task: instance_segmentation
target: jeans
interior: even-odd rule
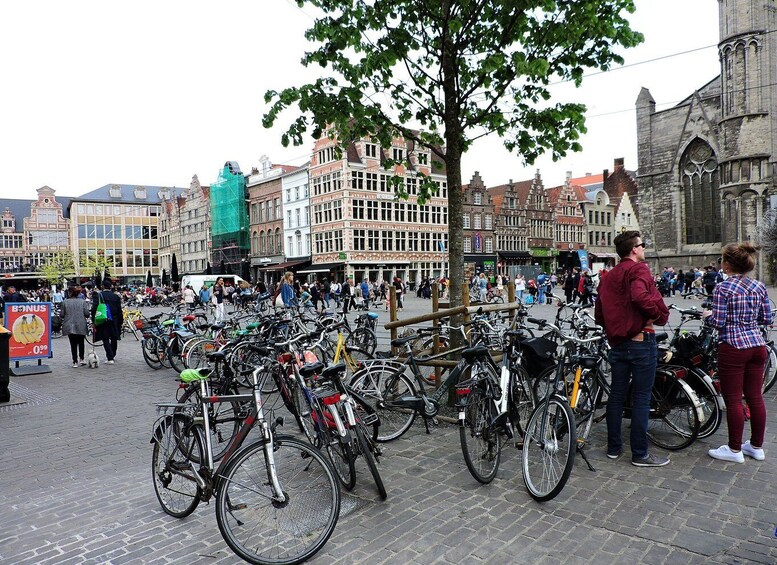
[[[539,304],[545,304],[545,291],[544,287],[539,287],[538,289],[537,302]]]
[[[742,406],[743,393],[750,411],[751,445],[759,448],[763,446],[766,422],[766,411],[762,391],[765,364],[768,356],[767,347],[761,346],[743,349],[738,349],[725,342],[720,342],[718,349],[718,364],[721,392],[725,402],[728,431],[728,446],[735,451],[740,451],[744,427],[744,414]]]
[[[644,341],[627,341],[612,348],[609,357],[612,374],[612,388],[607,402],[606,415],[608,434],[608,454],[619,454],[622,450],[621,428],[624,404],[629,383],[631,380],[631,424],[630,439],[632,459],[640,459],[646,457],[648,453],[647,431],[651,393],[654,382],[657,363],[657,347],[654,333],[643,333]]]

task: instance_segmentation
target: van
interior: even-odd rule
[[[198,292],[204,284],[207,288],[211,288],[220,277],[224,279],[225,286],[229,286],[230,282],[236,289],[243,280],[240,276],[229,274],[224,275],[184,275],[181,280],[182,288],[184,288],[188,285],[190,285],[195,292]]]

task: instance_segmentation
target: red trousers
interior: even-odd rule
[[[725,402],[728,431],[728,446],[734,451],[740,451],[744,426],[744,413],[741,402],[743,393],[750,411],[751,445],[759,448],[763,446],[766,421],[766,411],[762,393],[762,388],[768,348],[761,346],[744,349],[738,349],[722,341],[718,348],[718,366],[721,390]]]

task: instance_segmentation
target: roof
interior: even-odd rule
[[[518,208],[523,208],[525,206],[533,180],[521,181],[515,183],[510,183],[487,188],[488,192],[491,197],[495,207],[495,214],[499,214],[503,203],[506,192],[512,192],[516,194],[518,199]]]
[[[571,178],[567,181],[571,184],[575,185],[579,185],[590,189],[595,187],[591,186],[594,185],[599,184],[599,188],[603,182],[603,173],[593,175],[589,174],[582,177]]]
[[[39,200],[35,199],[16,199],[0,198],[0,216],[7,207],[16,218],[15,233],[22,233],[24,229],[23,219],[31,217],[31,205]],[[55,196],[55,200],[62,206],[63,217],[69,218],[68,208],[74,197],[59,197]]]
[[[99,188],[86,193],[78,197],[71,198],[71,202],[68,205],[74,201],[103,202],[111,202],[135,204],[160,204],[163,200],[160,196],[160,192],[165,191],[169,191],[177,196],[181,195],[185,192],[183,188],[140,185],[118,184],[107,184]],[[138,188],[145,188],[146,192],[146,199],[136,198],[135,191]],[[120,191],[120,197],[112,197],[110,191],[113,186],[119,187]]]

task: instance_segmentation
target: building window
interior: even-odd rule
[[[476,191],[473,195],[473,201],[475,205],[481,205],[482,203],[482,193]]]
[[[465,229],[469,229],[470,227],[470,218],[469,214],[465,213],[463,216],[463,228]]]
[[[399,162],[404,161],[404,149],[402,148],[393,147],[392,150],[392,159]]]
[[[465,236],[463,240],[463,249],[464,253],[471,253],[471,238]]]
[[[474,214],[473,217],[474,223],[474,227],[472,228],[477,230],[481,229],[481,215],[479,214]]]
[[[489,253],[493,252],[493,242],[491,237],[486,237],[485,240],[485,253]]]
[[[428,165],[429,163],[429,154],[425,152],[421,152],[417,154],[419,166],[420,165]]]
[[[711,147],[705,142],[699,139],[695,139],[686,150],[680,162],[681,182],[683,188],[685,209],[684,214],[686,226],[685,232],[686,244],[714,243],[721,241],[720,222],[720,208],[718,196],[720,184],[718,174],[717,159]]]
[[[491,214],[486,214],[485,217],[485,229],[488,230],[493,229],[492,227],[493,223]]]
[[[366,143],[365,146],[365,156],[368,158],[373,158],[373,159],[377,158],[377,145],[373,143]]]

